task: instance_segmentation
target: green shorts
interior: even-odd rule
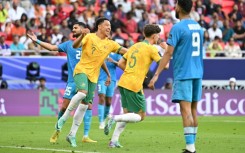
[[[145,112],[146,110],[146,102],[144,94],[143,95],[141,91],[136,93],[136,92],[131,91],[122,87],[119,87],[119,89],[121,96],[122,107],[127,109],[129,113],[130,112],[138,113],[141,112]]]
[[[91,103],[91,104],[93,103],[94,93],[94,92],[96,88],[96,83],[94,83],[90,81],[85,73],[78,73],[80,74],[76,74],[74,77],[74,79],[76,86],[77,90],[83,90],[87,91],[87,95],[86,96],[84,100],[83,98],[83,102],[87,103]]]

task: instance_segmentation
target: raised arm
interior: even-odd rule
[[[80,48],[81,46],[81,42],[85,35],[90,32],[90,30],[86,28],[82,30],[82,34],[73,42],[73,48]]]
[[[58,46],[57,45],[53,45],[49,43],[43,42],[37,39],[36,35],[33,33],[29,34],[31,33],[28,33],[27,36],[34,42],[44,48],[50,51],[58,51]]]
[[[83,34],[78,37],[78,38],[74,40],[73,44],[73,48],[77,48],[81,47],[81,42],[84,36],[84,34]]]

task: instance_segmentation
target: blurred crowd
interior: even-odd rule
[[[93,31],[95,22],[98,17],[104,16],[111,20],[112,30],[112,39],[126,47],[130,47],[133,43],[143,40],[142,31],[145,24],[159,24],[162,30],[161,35],[161,39],[166,41],[171,28],[175,23],[180,21],[175,16],[175,0],[20,0],[4,0],[0,2],[0,56],[18,56],[41,55],[65,56],[64,54],[58,53],[49,53],[41,52],[42,48],[31,41],[25,34],[31,32],[36,34],[39,40],[54,44],[59,44],[72,38],[71,32],[73,23],[80,21],[85,23],[90,30]],[[226,57],[235,58],[244,57],[245,43],[245,0],[193,0],[194,4],[191,13],[191,18],[197,21],[203,28],[205,32],[203,48],[205,57]],[[30,49],[31,52],[25,51]]]

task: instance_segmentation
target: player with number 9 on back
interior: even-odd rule
[[[203,55],[202,51],[203,39],[203,31],[199,24],[195,21],[190,18],[190,13],[192,6],[192,0],[177,0],[175,9],[176,13],[176,18],[180,19],[180,22],[174,25],[171,30],[167,42],[168,46],[166,51],[155,74],[152,79],[149,85],[150,88],[154,89],[154,85],[158,78],[161,72],[172,56],[173,56],[172,65],[173,63],[174,82],[173,87],[172,102],[179,103],[182,117],[184,131],[184,135],[186,143],[186,147],[183,151],[183,153],[196,153],[195,145],[197,130],[198,123],[197,116],[197,102],[201,99],[202,91],[203,64]]]

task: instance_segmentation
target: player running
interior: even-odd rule
[[[134,123],[142,121],[144,119],[146,110],[146,102],[145,97],[143,93],[143,82],[149,69],[151,64],[153,61],[158,62],[160,61],[161,57],[156,47],[152,45],[157,43],[159,39],[161,30],[159,26],[153,24],[149,24],[144,27],[144,36],[146,37],[143,42],[139,42],[130,47],[127,52],[119,62],[119,67],[124,70],[124,72],[121,77],[118,84],[121,96],[121,100],[124,114],[120,115],[110,116],[108,121],[105,127],[104,132],[107,136],[111,129],[112,125],[116,122],[116,126],[110,142],[109,147],[113,148],[117,147],[118,149],[122,147],[119,142],[119,137],[125,128],[127,123]],[[163,47],[164,45],[162,42],[161,46]]]
[[[107,38],[110,36],[111,28],[110,21],[106,18],[102,17],[96,20],[96,33],[92,33],[88,34],[84,37],[80,36],[74,41],[73,46],[74,48],[78,48],[82,46],[83,50],[80,60],[76,66],[74,70],[74,79],[78,92],[73,96],[69,105],[62,117],[58,121],[56,124],[56,129],[61,130],[69,116],[70,112],[77,108],[76,114],[74,114],[72,126],[70,131],[67,137],[67,141],[71,144],[72,148],[77,146],[76,141],[76,134],[79,127],[84,117],[85,112],[88,108],[88,104],[91,103],[94,95],[94,90],[95,90],[99,75],[101,66],[110,53],[113,52],[123,54],[128,50],[123,48],[116,42]],[[110,74],[106,68],[107,78],[106,84],[110,85]]]

